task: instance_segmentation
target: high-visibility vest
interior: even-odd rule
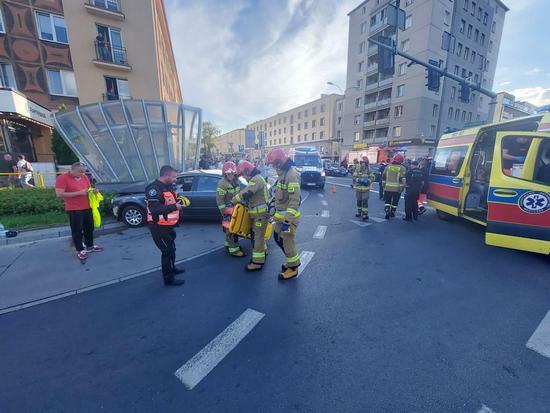
[[[95,193],[93,188],[90,187],[88,191],[90,207],[92,209],[92,213],[94,225],[95,228],[99,228],[101,225],[101,214],[99,210],[99,204],[105,199],[100,192]]]
[[[156,224],[164,226],[174,226],[178,223],[179,219],[179,210],[175,210],[165,215],[163,214],[159,215]],[[173,192],[168,191],[164,191],[163,194],[164,201],[164,205],[168,206],[171,205],[175,205],[177,201]],[[147,201],[147,223],[154,223],[153,218]]]
[[[400,191],[402,184],[401,185],[402,173],[402,165],[388,165],[385,170],[386,179],[385,184],[385,190],[392,192],[396,192]]]

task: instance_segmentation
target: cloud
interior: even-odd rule
[[[544,72],[544,70],[540,68],[536,67],[529,70],[525,73],[525,75],[532,76],[538,75],[539,74],[543,72]]]
[[[526,101],[533,104],[537,106],[550,105],[550,88],[546,88],[539,86],[536,87],[528,88],[521,88],[510,91],[516,98],[518,100],[522,101]]]
[[[507,86],[512,84],[512,82],[510,81],[504,81],[500,83],[499,82],[499,86]]]
[[[237,128],[314,99],[329,91],[326,86],[327,81],[338,82],[344,88],[347,60],[348,12],[356,6],[357,0],[326,0],[319,2],[308,0],[271,0],[260,7],[256,3],[243,0],[222,1],[218,0],[168,0],[167,5],[169,22],[185,103],[204,108],[205,114],[204,119],[213,120],[225,131]]]

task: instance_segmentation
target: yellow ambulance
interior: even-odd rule
[[[436,209],[439,217],[445,219],[451,216],[457,216],[485,226],[485,242],[491,245],[545,254],[550,254],[550,112],[494,124],[479,126],[443,135],[439,142],[430,170],[429,187],[427,195],[430,205]]]

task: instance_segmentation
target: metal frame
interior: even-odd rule
[[[123,100],[118,101],[121,106],[124,117],[126,121],[126,127],[128,128],[129,134],[131,137],[138,156],[141,165],[144,172],[144,174],[147,180],[151,179],[148,174],[146,169],[140,152],[130,123],[126,107]]]

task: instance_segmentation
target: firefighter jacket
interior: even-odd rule
[[[166,185],[158,180],[155,180],[146,187],[145,192],[145,199],[147,207],[147,223],[165,226],[174,226],[178,224],[179,220],[179,211],[176,206],[177,199],[177,195],[173,190],[172,186]]]
[[[373,173],[370,172],[368,166],[364,167],[360,167],[356,168],[353,174],[353,181],[356,191],[363,192],[370,191],[370,184],[374,181],[375,177]]]
[[[261,175],[258,169],[254,168],[251,178],[248,181],[247,187],[234,196],[232,200],[233,203],[246,203],[248,207],[248,212],[251,216],[263,214],[267,214],[268,210],[268,203],[269,195],[266,181]]]
[[[277,170],[278,176],[279,178],[276,184],[275,199],[275,207],[276,211],[274,216],[275,222],[281,222],[285,221],[291,223],[296,222],[301,214],[298,209],[301,202],[300,179],[297,172],[293,166],[291,161],[287,161],[281,170]]]
[[[382,179],[384,184],[384,192],[401,192],[404,188],[404,183],[405,177],[407,170],[403,165],[399,164],[392,164],[386,166]]]
[[[240,187],[239,182],[237,178],[234,178],[231,182],[225,175],[219,182],[216,191],[216,203],[223,216],[226,206],[231,204],[232,199],[239,191]]]

